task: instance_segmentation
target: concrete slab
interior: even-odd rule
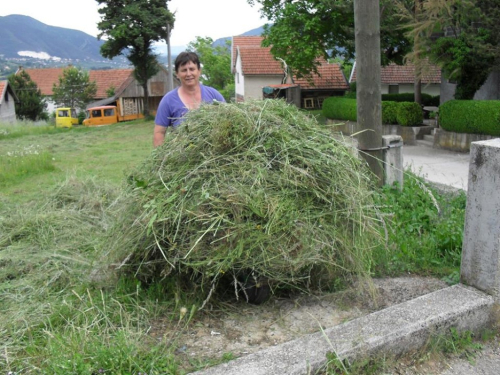
[[[408,168],[414,173],[423,177],[428,181],[448,186],[451,186],[458,189],[467,190],[470,157],[469,153],[462,153],[423,146],[416,146],[404,145],[402,150],[403,154],[403,164],[405,169]]]
[[[327,352],[335,352],[339,358],[350,360],[375,354],[379,352],[398,354],[420,347],[425,344],[431,334],[444,332],[451,327],[455,327],[459,330],[477,331],[489,324],[491,309],[494,303],[493,298],[475,289],[461,285],[456,285],[414,299],[368,315],[329,329],[240,358],[225,364],[194,373],[198,375],[232,374],[245,375],[309,374],[325,365]]]

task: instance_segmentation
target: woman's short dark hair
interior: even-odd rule
[[[197,54],[193,52],[182,52],[176,57],[175,64],[175,71],[178,72],[178,69],[189,62],[192,62],[197,65],[197,66],[199,70],[201,66],[199,58]]]

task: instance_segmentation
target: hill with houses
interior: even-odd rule
[[[59,67],[73,64],[89,70],[98,69],[118,69],[131,67],[128,61],[122,55],[111,60],[103,58],[100,53],[100,48],[103,43],[95,37],[78,30],[47,25],[29,16],[15,15],[0,16],[0,34],[2,38],[0,45],[0,79],[4,79],[9,75],[15,72],[20,65],[30,68],[51,67]],[[167,47],[165,43],[156,45],[156,51],[160,56],[160,61],[167,61]],[[186,48],[186,46],[171,46],[173,57]],[[261,35],[263,27],[248,31],[244,35]],[[214,40],[214,45],[223,45],[232,37],[227,37]]]

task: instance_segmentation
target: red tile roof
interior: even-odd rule
[[[329,63],[325,60],[320,60],[321,64],[317,68],[319,74],[312,74],[309,76],[302,78],[298,78],[294,77],[293,81],[301,86],[302,89],[331,89],[348,90],[349,86],[348,82],[339,64],[335,63]]]
[[[269,47],[260,47],[250,46],[239,49],[239,54],[241,58],[242,68],[242,75],[284,75],[284,67],[282,63],[273,57]]]
[[[381,67],[381,84],[413,84],[415,81],[414,71],[416,67],[411,62],[404,65],[391,64],[387,66]],[[436,65],[429,64],[424,67],[422,78],[422,83],[427,84],[431,83],[438,84],[441,82],[441,71]],[[356,67],[354,70],[351,80],[352,82],[356,82]]]
[[[89,77],[90,81],[95,81],[97,85],[98,89],[95,98],[98,99],[103,99],[109,97],[105,92],[113,86],[115,90],[115,94],[120,94],[128,85],[133,79],[133,74],[132,76],[133,69],[114,69],[110,70],[91,70],[89,73]]]
[[[236,55],[238,47],[241,51],[242,48],[251,47],[260,47],[261,43],[264,38],[260,36],[233,36],[232,45],[232,66],[233,68],[236,62]]]
[[[105,93],[110,87],[114,87],[117,94],[121,92],[130,82],[133,79],[132,74],[132,69],[113,69],[109,70],[93,70],[89,71],[89,81],[95,81],[98,89],[95,98],[98,99],[106,98],[109,96]],[[41,69],[24,69],[29,75],[32,80],[36,83],[42,94],[48,96],[52,95],[52,91],[53,85],[59,83],[59,77],[62,77],[64,68],[45,68]]]
[[[247,75],[284,75],[284,68],[283,63],[273,57],[270,51],[271,47],[261,47],[261,43],[264,38],[259,36],[235,36],[233,39],[232,52],[233,50],[233,67],[235,66],[237,55],[240,55],[242,66],[242,74]],[[294,77],[293,82],[300,85],[304,89],[311,89],[315,88],[328,89],[336,89],[347,90],[349,86],[348,82],[338,64],[330,64],[324,60],[320,60],[321,64],[318,68],[318,73],[305,78],[298,78]]]
[[[4,91],[6,90],[7,86],[7,81],[3,80],[4,81],[0,81],[0,103],[3,99],[4,95]]]
[[[54,83],[58,84],[58,79],[63,73],[64,68],[45,68],[41,69],[23,69],[30,77],[32,81],[36,83],[42,94],[48,96],[52,95],[52,88]]]

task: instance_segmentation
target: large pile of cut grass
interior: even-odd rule
[[[305,290],[321,288],[342,279],[370,275],[371,250],[380,243],[378,223],[372,201],[370,173],[351,147],[298,109],[280,100],[268,100],[232,104],[208,105],[189,113],[181,126],[176,131],[168,132],[164,145],[154,150],[148,159],[129,176],[127,201],[119,223],[112,235],[111,258],[120,269],[132,273],[141,280],[151,282],[176,275],[189,275],[193,283],[203,286],[204,293],[228,275],[236,281],[240,275],[252,272],[267,280],[273,287],[290,287]]]

